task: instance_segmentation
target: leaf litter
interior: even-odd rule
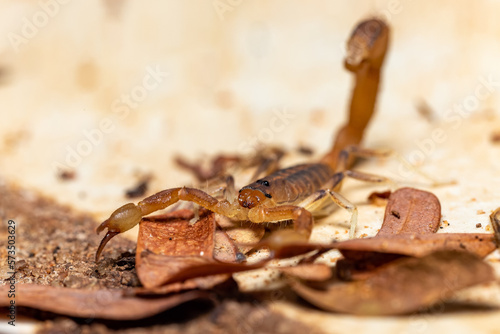
[[[303,256],[297,265],[278,267],[293,291],[312,304],[329,311],[357,314],[384,315],[409,313],[424,309],[451,296],[454,292],[467,287],[491,281],[494,277],[492,268],[481,259],[496,248],[494,234],[435,233],[440,220],[440,203],[433,194],[412,188],[403,188],[391,194],[388,200],[383,224],[376,237],[325,244],[298,243],[288,238],[286,230],[273,232],[281,236],[273,241],[270,259]],[[73,289],[32,285],[18,285],[23,292],[17,302],[19,306],[25,306],[71,316],[119,320],[145,318],[190,300],[204,298],[217,291],[216,287],[231,280],[233,273],[261,268],[268,264],[269,260],[248,264],[238,259],[239,243],[226,235],[223,243],[233,245],[226,249],[230,255],[220,261],[215,256],[217,233],[223,231],[218,224],[214,214],[207,211],[201,212],[199,221],[190,223],[193,213],[189,210],[181,210],[159,216],[147,217],[141,221],[136,253],[135,265],[142,287],[119,289]],[[316,253],[338,248],[345,257],[334,267],[312,262]],[[251,240],[259,240],[262,232],[247,226]],[[265,240],[254,245],[256,248],[270,246]],[[0,304],[5,306],[7,293],[3,293]],[[245,228],[240,226],[240,236]],[[346,268],[345,262],[353,265]]]

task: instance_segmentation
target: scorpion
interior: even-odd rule
[[[341,131],[331,151],[324,156],[319,162],[302,164],[279,170],[241,188],[236,198],[219,200],[203,191],[195,188],[179,187],[163,190],[144,199],[137,204],[129,203],[115,210],[97,229],[97,234],[107,228],[107,232],[96,251],[96,261],[111,238],[136,226],[141,220],[143,216],[168,207],[181,200],[192,202],[217,214],[238,220],[259,223],[275,222],[293,220],[295,236],[301,240],[308,240],[312,231],[314,210],[326,207],[333,202],[351,214],[349,237],[354,238],[357,221],[357,207],[338,193],[345,177],[349,177],[370,182],[387,182],[387,178],[350,170],[354,157],[388,156],[386,151],[365,149],[358,147],[364,129],[373,113],[379,82],[380,72],[388,45],[389,27],[380,19],[371,19],[360,22],[353,31],[348,43],[345,67],[356,74],[356,81],[351,98],[350,119]],[[339,150],[339,142],[344,146]]]

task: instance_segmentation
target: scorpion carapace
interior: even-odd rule
[[[319,163],[303,164],[279,170],[242,188],[236,200],[219,200],[198,189],[182,187],[167,189],[146,198],[137,204],[129,203],[116,210],[97,229],[98,233],[107,228],[108,230],[96,253],[96,262],[106,244],[114,235],[126,231],[138,224],[144,216],[167,207],[181,200],[193,202],[216,213],[238,220],[248,220],[254,223],[261,223],[293,220],[295,233],[293,239],[307,240],[310,236],[313,224],[313,216],[308,209],[312,210],[332,202],[349,211],[351,215],[349,237],[354,238],[357,216],[357,208],[337,192],[346,176],[373,182],[385,182],[385,178],[347,170],[351,155],[372,156],[380,154],[376,151],[359,149],[351,146],[346,148],[346,144],[352,143],[352,139],[346,140],[345,136],[340,137],[341,144],[335,144],[331,151]],[[350,119],[346,129],[359,135],[360,124],[363,129],[372,113],[378,85],[378,74],[387,44],[388,27],[381,20],[373,19],[359,24],[353,33],[348,48],[355,47],[354,51],[348,49],[348,55],[356,53],[356,66],[362,69],[355,74],[357,79],[351,102]],[[380,29],[367,29],[373,25]],[[346,58],[346,62],[354,66],[350,60]],[[362,102],[366,97],[368,102]]]
[[[249,188],[244,188],[239,191],[238,200],[240,206],[250,209],[259,205],[266,200],[266,197],[271,198],[272,196],[264,191],[259,189]]]
[[[331,168],[325,164],[317,163],[315,164],[303,164],[279,170],[242,188],[240,192],[239,198],[246,198],[250,193],[254,196],[261,193],[260,197],[264,196],[272,200],[274,205],[285,204],[296,204],[303,200],[311,194],[326,184],[331,178],[333,173]]]

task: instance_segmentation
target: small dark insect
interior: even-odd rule
[[[74,180],[76,177],[76,172],[73,170],[61,170],[57,175],[57,176],[60,180],[65,181]]]
[[[143,196],[147,191],[149,183],[152,177],[148,176],[143,178],[142,178],[137,185],[132,188],[128,189],[125,194],[126,198],[134,198]]]
[[[392,215],[397,218],[400,219],[400,214],[396,211],[391,211],[391,215]]]

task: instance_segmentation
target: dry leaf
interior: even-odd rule
[[[146,217],[141,221],[138,239],[137,254],[139,254],[146,250],[156,254],[179,256],[195,255],[209,258],[213,258],[215,223],[214,214],[210,213],[203,216],[193,225],[189,221],[193,215],[191,211],[187,210],[180,210],[165,215]]]
[[[358,280],[365,279],[375,274],[374,270],[403,256],[421,257],[438,250],[465,250],[475,254],[480,257],[486,256],[496,248],[491,234],[435,234],[439,227],[441,216],[441,209],[439,201],[435,195],[429,192],[410,188],[402,188],[391,194],[385,211],[384,222],[377,236],[373,238],[350,240],[339,243],[337,247],[345,257],[337,262],[337,273],[342,279],[351,280]]]
[[[438,198],[432,193],[412,188],[401,188],[391,194],[385,212],[383,224],[377,235],[378,236],[392,234],[411,233],[426,234],[435,233],[439,228],[441,216],[441,207]]]
[[[417,257],[421,257],[438,250],[461,250],[470,252],[482,258],[496,249],[493,234],[451,233],[440,233],[438,234],[406,234],[378,236],[372,238],[356,239],[340,242],[336,244],[336,248],[340,250],[346,259],[356,260],[362,258],[365,252],[384,253],[396,254]]]
[[[139,278],[144,287],[149,291],[163,285],[170,284],[200,277],[208,277],[212,275],[229,274],[235,272],[261,268],[265,263],[250,265],[236,264],[219,262],[213,258],[214,252],[214,239],[216,222],[213,213],[209,213],[203,216],[194,224],[189,223],[190,216],[184,211],[178,211],[162,216],[156,216],[146,219],[141,222],[137,247],[136,265]],[[193,280],[184,286],[173,286],[164,290],[183,288],[189,286],[194,287],[193,283],[205,284],[214,280],[220,283],[217,278],[208,278],[204,280]]]
[[[251,265],[227,263],[220,262],[206,257],[196,256],[168,256],[143,252],[141,255],[141,268],[137,268],[141,270],[140,278],[146,288],[154,288],[169,283],[178,282],[197,277],[221,274],[225,274],[262,268],[266,262],[262,262]]]
[[[25,284],[17,284],[16,289],[16,307],[23,306],[79,318],[95,318],[115,320],[134,320],[149,317],[188,301],[200,298],[207,298],[207,293],[203,291],[192,291],[156,298],[147,298],[133,297],[124,295],[124,290],[88,290]],[[10,302],[7,297],[9,286],[2,286],[0,290],[0,306],[8,306]]]
[[[421,258],[405,258],[394,261],[391,265],[380,269],[374,276],[362,281],[348,282],[335,282],[323,290],[314,289],[296,281],[291,281],[291,287],[303,298],[320,308],[330,311],[366,315],[386,315],[405,314],[422,310],[436,303],[446,301],[454,292],[467,287],[494,280],[494,272],[490,266],[477,257],[466,252],[446,251],[442,251],[433,253]]]
[[[368,196],[368,200],[370,204],[378,206],[385,206],[391,194],[391,190],[386,190],[388,191],[380,192],[373,192]]]
[[[500,247],[500,208],[497,208],[490,216],[490,221],[492,225],[494,231],[495,239],[497,247]]]
[[[138,277],[143,285],[147,288],[151,288],[171,282],[173,278],[183,272],[189,271],[190,267],[196,267],[207,262],[213,261],[215,221],[213,212],[202,217],[195,224],[190,224],[188,219],[193,215],[188,209],[170,213],[166,215],[149,217],[141,222],[138,237],[136,263]],[[144,255],[149,253],[162,255],[171,259],[169,267],[157,267],[143,261]]]
[[[235,222],[226,217],[217,214],[216,219],[217,223],[227,234],[234,242],[238,247],[239,251],[244,254],[246,254],[253,249],[256,244],[262,239],[265,233],[265,224],[258,224],[243,222]],[[218,245],[216,241],[216,252]]]
[[[226,231],[217,229],[215,233],[215,238],[214,259],[221,262],[234,263],[239,263],[246,260],[245,254],[241,253],[238,247],[234,241],[229,237]]]
[[[127,295],[144,296],[159,295],[163,295],[180,292],[180,291],[196,289],[207,290],[211,289],[220,284],[228,280],[232,276],[229,274],[220,274],[218,275],[214,275],[201,277],[197,277],[180,282],[177,282],[169,284],[151,288],[136,288],[127,290]]]
[[[440,203],[436,196],[432,193],[412,188],[402,188],[389,195],[382,226],[375,238],[351,240],[337,244],[345,258],[337,261],[337,273],[340,278],[347,280],[356,280],[365,279],[372,275],[374,270],[381,266],[399,258],[404,255],[414,255],[419,251],[422,255],[435,250],[432,245],[436,246],[436,241],[430,243],[415,238],[416,235],[430,235],[437,231],[440,223],[441,213]],[[393,240],[389,237],[402,236]]]

